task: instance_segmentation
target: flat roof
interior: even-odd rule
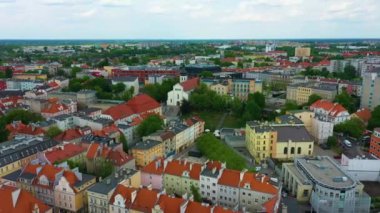
[[[309,180],[304,174],[300,173],[293,163],[287,163],[282,166],[286,166],[289,170],[290,171],[292,172],[299,181],[300,182],[301,182],[306,185],[306,184],[308,185],[312,183]]]
[[[312,181],[324,186],[337,189],[343,189],[352,188],[356,186],[356,181],[354,180],[345,172],[334,163],[332,159],[326,156],[319,156],[314,158],[297,158],[295,161],[297,167],[305,171]]]

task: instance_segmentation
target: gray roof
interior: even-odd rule
[[[216,169],[217,168],[213,169],[210,169],[206,167],[201,173],[202,176],[212,177],[213,178],[217,178],[219,175],[220,170]]]
[[[4,166],[37,153],[57,145],[58,143],[52,140],[49,140],[45,138],[39,137],[27,137],[19,137],[13,140],[1,143],[0,146],[0,167]]]
[[[272,127],[277,131],[277,142],[287,142],[290,140],[293,142],[312,142],[313,140],[312,138],[304,126],[276,126]]]
[[[123,82],[133,82],[138,81],[138,77],[128,76],[117,76],[119,77],[114,77],[113,76],[112,81]]]
[[[293,115],[280,115],[282,116],[278,116],[277,119],[280,123],[285,124],[296,124],[303,125],[304,123],[298,118]]]
[[[297,167],[302,168],[301,170],[305,173],[307,173],[307,177],[313,182],[328,187],[336,189],[348,189],[356,187],[356,181],[353,179],[335,163],[333,161],[330,157],[324,156],[319,156],[314,158],[297,158],[295,161]]]
[[[82,179],[81,181],[77,181],[74,185],[74,187],[79,187],[91,180],[95,178],[95,176],[86,174],[85,173],[81,173]]]
[[[95,184],[87,190],[90,192],[92,192],[104,194],[108,194],[111,190],[115,189],[118,184],[126,179],[127,179],[137,173],[139,171],[132,169],[122,169],[120,170],[115,172],[111,175],[102,180],[102,181]]]
[[[137,143],[134,147],[131,148],[133,149],[137,149],[146,150],[158,145],[162,143],[159,141],[149,139],[147,140],[146,140],[142,142]]]
[[[7,180],[16,182],[17,180],[20,176],[22,170],[20,170],[22,169],[18,170],[2,177],[4,180]],[[30,178],[25,178],[28,179]]]

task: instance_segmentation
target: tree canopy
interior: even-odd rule
[[[322,99],[322,97],[316,94],[313,94],[309,96],[307,104],[309,106],[316,102],[317,101],[321,99]]]
[[[362,136],[364,132],[365,128],[365,126],[361,120],[356,118],[351,118],[351,119],[339,124],[335,125],[334,130],[334,131],[339,132],[341,132],[350,135],[351,137],[358,138]]]
[[[157,131],[158,130],[162,129],[162,128],[164,124],[163,120],[157,115],[151,115],[141,122],[141,123],[137,128],[136,130],[138,135],[141,137],[148,135]]]
[[[53,138],[58,135],[62,133],[62,130],[60,129],[56,126],[52,126],[47,130],[46,134],[49,138]]]
[[[368,123],[368,129],[373,130],[375,128],[380,127],[380,105],[376,107],[375,108],[372,112],[372,116]]]
[[[336,96],[334,102],[336,102],[340,104],[344,107],[351,113],[355,112],[356,110],[356,106],[355,99],[349,94],[347,92],[344,88],[341,93],[337,95]]]
[[[150,84],[145,86],[143,90],[143,92],[147,94],[152,97],[159,102],[163,102],[167,100],[167,93],[172,90],[174,85],[177,83],[178,83],[178,79],[167,79],[163,81],[162,84]]]

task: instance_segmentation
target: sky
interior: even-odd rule
[[[261,39],[314,38],[380,38],[380,0],[0,0],[0,39]]]

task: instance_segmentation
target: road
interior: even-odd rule
[[[218,125],[217,124],[216,129],[221,129],[223,127],[224,121],[228,113],[224,113],[220,119]]]

